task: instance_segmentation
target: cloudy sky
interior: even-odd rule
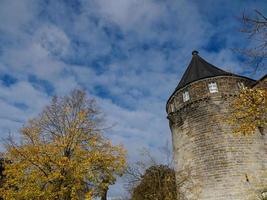
[[[163,159],[159,152],[159,147],[164,146],[166,141],[170,141],[170,133],[166,119],[165,106],[166,101],[176,86],[182,74],[190,61],[192,50],[197,49],[202,57],[213,64],[229,71],[248,76],[257,79],[266,73],[265,68],[253,74],[253,68],[246,65],[243,57],[235,53],[230,49],[246,47],[250,43],[243,34],[239,32],[241,24],[238,19],[244,11],[253,14],[253,9],[258,9],[266,13],[267,9],[267,2],[263,0],[258,1],[254,0],[154,0],[0,0],[0,134],[2,138],[11,133],[16,134],[18,129],[29,118],[37,115],[45,105],[49,103],[51,96],[68,94],[73,88],[84,88],[90,97],[97,99],[99,105],[105,113],[108,123],[115,127],[107,133],[114,143],[122,143],[128,150],[129,161],[138,159],[139,149],[145,147],[150,149],[159,159]],[[112,188],[111,196],[116,196],[122,193],[121,184]]]

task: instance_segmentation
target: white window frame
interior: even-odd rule
[[[171,112],[175,112],[175,108],[174,104],[169,105],[171,106]]]
[[[216,82],[212,82],[208,84],[209,89],[210,93],[217,93],[218,91],[217,83]]]
[[[243,82],[238,82],[238,85],[239,89],[245,89],[245,86]]]
[[[188,91],[184,91],[182,95],[183,95],[183,102],[189,101],[190,99],[189,92]]]

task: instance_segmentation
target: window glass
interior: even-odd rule
[[[184,92],[183,93],[183,102],[185,102],[189,100],[190,99],[189,94],[189,93],[190,92],[186,91]]]
[[[217,84],[214,82],[210,83],[208,85],[210,93],[214,93],[218,92]]]
[[[238,85],[239,89],[244,89],[245,87],[243,82],[238,82]]]
[[[175,108],[174,104],[171,104],[171,112],[175,112]]]

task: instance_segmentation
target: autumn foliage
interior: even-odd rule
[[[157,166],[152,166],[147,169],[144,174],[140,183],[134,188],[133,189],[132,196],[131,200],[172,200],[177,199],[177,188],[175,178],[175,173],[173,169],[167,166],[163,165],[155,165]]]
[[[20,131],[21,139],[19,144],[10,139],[7,144],[7,150],[4,156],[9,161],[5,166],[5,180],[1,189],[0,187],[0,194],[4,199],[11,200],[70,200],[91,199],[97,196],[101,196],[106,192],[109,185],[114,184],[117,175],[122,175],[125,167],[125,150],[120,146],[113,146],[102,134],[102,120],[100,113],[95,104],[95,100],[87,99],[83,91],[75,90],[68,96],[60,98],[56,97],[52,100],[51,105],[47,106],[39,116],[29,121]]]
[[[262,88],[255,88],[251,89],[245,88],[240,93],[238,97],[233,103],[232,106],[231,116],[229,118],[230,124],[234,126],[233,127],[234,133],[239,134],[250,134],[252,133],[257,129],[261,130],[260,131],[267,126],[267,90]]]

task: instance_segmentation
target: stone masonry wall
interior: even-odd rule
[[[181,189],[187,198],[190,200],[196,199],[201,200],[250,200],[256,193],[260,194],[267,182],[267,132],[263,135],[258,132],[249,136],[234,136],[226,121],[229,111],[229,105],[239,90],[238,82],[242,82],[246,85],[252,85],[252,80],[236,77],[216,77],[198,81],[178,91],[167,105],[168,115],[172,132],[174,154],[176,171],[178,172],[186,168],[190,168],[191,186],[186,184]],[[207,85],[210,82],[217,82],[219,92],[210,94]],[[190,96],[190,101],[183,103],[182,98],[182,92],[188,89]]]

